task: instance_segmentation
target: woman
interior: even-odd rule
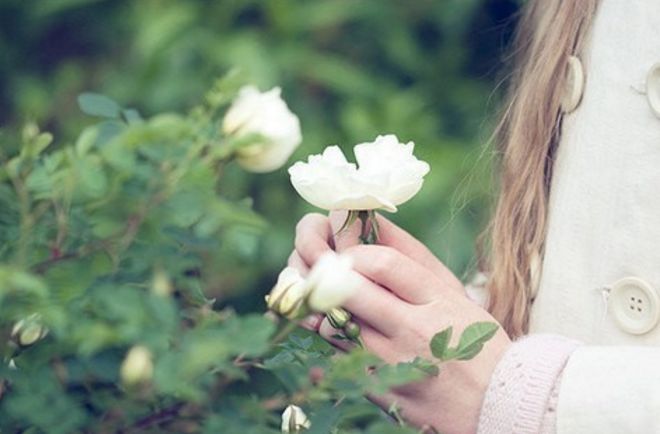
[[[361,292],[344,306],[360,320],[367,349],[389,362],[409,360],[418,355],[427,356],[429,338],[437,331],[450,325],[459,330],[476,321],[497,321],[502,329],[473,361],[449,363],[439,376],[374,399],[384,406],[396,401],[404,417],[417,426],[430,426],[443,433],[462,432],[530,433],[543,432],[660,432],[660,325],[660,63],[660,2],[653,0],[530,0],[516,40],[516,63],[509,100],[497,135],[501,149],[501,179],[498,205],[490,227],[490,254],[483,258],[486,281],[484,302],[475,302],[458,279],[418,241],[382,217],[380,246],[358,246],[354,232],[332,239],[342,216],[308,215],[297,227],[296,246],[289,263],[305,270],[328,248],[347,252],[355,258],[357,271],[366,277]],[[308,318],[305,324],[341,348],[343,343],[332,340],[333,329],[325,319]]]

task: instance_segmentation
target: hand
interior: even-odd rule
[[[409,361],[419,356],[431,359],[429,343],[434,333],[453,325],[455,338],[469,325],[478,321],[497,322],[490,314],[466,297],[462,284],[429,250],[413,237],[383,217],[378,215],[379,229],[379,245],[358,245],[359,223],[337,237],[333,236],[343,221],[344,216],[333,213],[330,218],[317,214],[306,215],[298,224],[294,251],[288,262],[306,272],[325,251],[332,249],[349,254],[354,258],[354,269],[363,276],[362,286],[357,295],[345,303],[344,307],[353,314],[362,329],[362,337],[367,349],[388,363]],[[421,382],[394,389],[385,396],[369,397],[384,408],[389,408],[394,401],[405,419],[417,426],[430,426],[444,433],[476,432],[481,404],[493,370],[510,343],[508,336],[501,328],[478,356],[469,361],[448,362],[442,366],[440,375],[426,379]],[[306,326],[318,330],[321,335],[339,348],[347,349],[348,343],[331,338],[336,332],[326,319],[313,318],[306,321]]]

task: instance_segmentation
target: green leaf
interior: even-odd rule
[[[45,132],[47,133],[42,133],[28,141],[25,145],[25,151],[28,156],[34,158],[38,156],[52,143],[53,137],[51,133]]]
[[[488,322],[477,322],[467,327],[463,332],[460,339],[458,347],[452,351],[452,358],[459,360],[469,360],[475,357],[482,349],[484,344],[493,337],[499,328],[499,327],[496,323]]]
[[[436,362],[417,357],[410,363],[419,370],[428,375],[432,376],[436,376],[439,374],[440,370]]]
[[[430,344],[430,348],[433,355],[435,357],[442,360],[445,359],[447,350],[450,342],[453,330],[451,326],[435,334],[432,338]]]
[[[76,152],[78,156],[84,156],[92,147],[95,143],[98,137],[99,132],[97,127],[93,126],[91,127],[85,128],[76,141],[75,146]]]
[[[140,124],[143,123],[143,119],[138,111],[135,109],[129,108],[131,109],[126,109],[122,111],[122,114],[127,123],[130,125]]]
[[[323,434],[331,432],[331,430],[339,420],[341,414],[339,409],[329,403],[327,403],[315,413],[311,419],[311,428],[305,433],[310,434]]]
[[[85,157],[78,160],[76,166],[76,173],[78,181],[78,188],[86,197],[93,198],[100,198],[106,194],[108,187],[108,180],[100,160],[97,156],[92,157]]]
[[[88,115],[116,119],[120,117],[121,110],[121,106],[113,100],[103,95],[94,93],[84,93],[78,96],[78,103],[81,110]]]
[[[78,428],[85,422],[86,414],[81,405],[64,392],[47,365],[36,372],[32,372],[27,375],[21,375],[12,385],[14,390],[7,397],[3,405],[10,417],[21,424],[24,429],[30,426],[39,428],[43,432],[48,432],[53,434],[79,432]]]

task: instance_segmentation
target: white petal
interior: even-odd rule
[[[343,255],[338,255],[333,252],[328,252],[319,259],[311,271],[307,280],[310,290],[308,302],[311,309],[320,312],[327,312],[333,308],[341,306],[348,299],[355,294],[358,289],[360,282],[357,276],[352,269],[352,261],[350,257]]]
[[[307,201],[317,207],[328,210],[339,209],[336,204],[356,187],[350,184],[356,170],[355,165],[348,163],[342,151],[336,146],[330,146],[320,155],[313,155],[308,158],[308,162],[296,162],[289,170],[292,184],[298,193]]]
[[[251,134],[258,134],[263,137],[263,142],[246,147],[237,151],[237,162],[246,169],[255,172],[267,172],[275,170],[282,166],[300,144],[302,140],[299,118],[291,112],[280,96],[281,92],[280,88],[274,88],[269,91],[261,93],[253,86],[245,86],[240,90],[236,99],[226,114],[223,123],[223,129],[225,133],[239,137]]]

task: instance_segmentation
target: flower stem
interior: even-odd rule
[[[295,321],[288,321],[285,325],[275,336],[270,343],[271,347],[274,347],[281,342],[292,332],[297,329],[298,325]]]
[[[378,226],[374,210],[362,210],[358,212],[358,216],[361,222],[362,226],[361,230],[360,239],[363,244],[376,244],[378,240]]]

